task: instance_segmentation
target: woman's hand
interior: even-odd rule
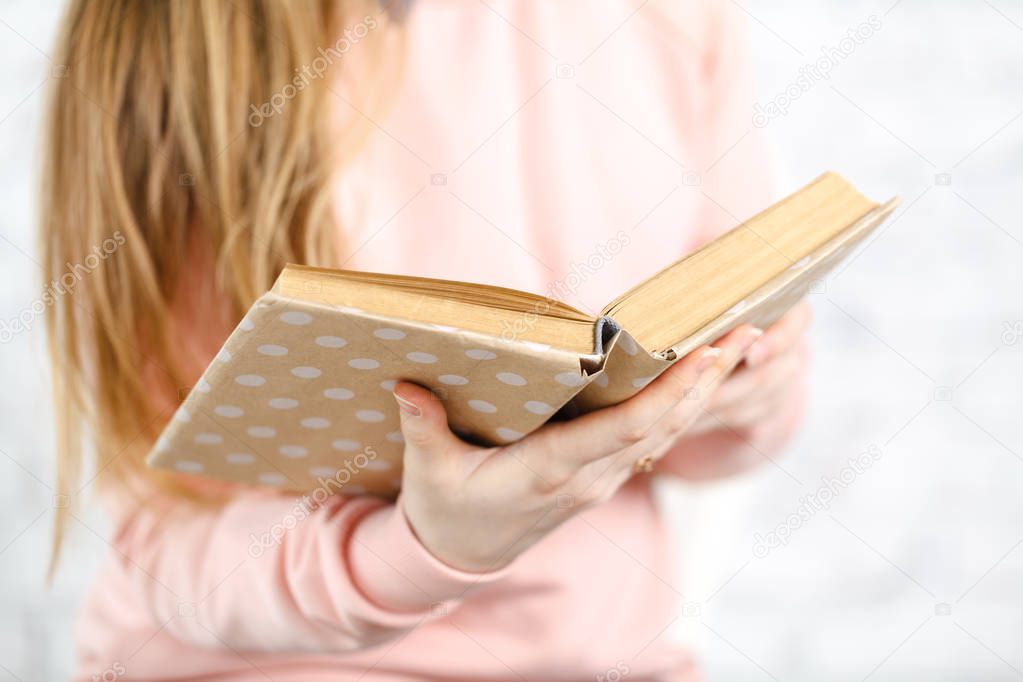
[[[804,335],[811,318],[809,305],[804,302],[796,306],[766,330],[764,334],[749,350],[742,365],[718,387],[714,395],[710,396],[706,409],[691,429],[688,435],[698,435],[725,428],[739,432],[753,428],[775,416],[785,405],[788,395],[799,389],[799,379],[807,363],[807,352]]]
[[[636,396],[623,403],[569,421],[550,424],[509,446],[482,448],[465,443],[450,432],[441,401],[426,389],[403,381],[395,388],[406,445],[402,500],[410,524],[425,547],[438,558],[456,568],[480,573],[501,568],[572,516],[611,497],[633,474],[637,461],[653,462],[666,453],[704,411],[707,400],[759,337],[759,331],[745,325],[725,336],[712,348],[704,347],[683,358]]]

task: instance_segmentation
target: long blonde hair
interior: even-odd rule
[[[56,75],[45,126],[40,234],[48,307],[46,311],[56,413],[59,493],[68,504],[57,504],[54,564],[85,465],[84,449],[95,449],[95,469],[116,482],[143,480],[159,489],[186,494],[194,493],[176,477],[145,472],[141,461],[169,414],[209,358],[187,351],[187,336],[200,330],[182,327],[182,316],[222,339],[253,300],[268,288],[284,263],[335,264],[338,250],[329,186],[347,139],[332,121],[333,70],[350,49],[379,50],[382,39],[370,35],[382,20],[377,2],[313,0],[146,0],[72,0],[64,16],[53,60]]]

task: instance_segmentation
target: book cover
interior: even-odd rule
[[[301,491],[322,487],[330,478],[348,494],[395,495],[400,488],[403,445],[397,408],[391,392],[397,379],[428,386],[443,401],[453,430],[464,438],[487,445],[514,442],[557,415],[566,417],[622,402],[638,392],[682,356],[745,322],[764,327],[780,317],[891,213],[898,200],[870,205],[808,254],[745,290],[723,310],[708,311],[707,321],[666,350],[647,350],[610,315],[592,321],[592,353],[579,353],[532,341],[361,309],[358,300],[337,301],[312,283],[285,295],[277,286],[254,303],[167,425],[147,459],[148,465],[244,483]]]

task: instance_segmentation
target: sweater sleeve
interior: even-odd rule
[[[398,502],[390,504],[375,498],[334,496],[318,504],[307,498],[286,497],[258,491],[245,491],[218,508],[208,508],[177,501],[171,509],[143,507],[121,515],[113,543],[120,559],[136,569],[129,572],[156,625],[163,624],[174,637],[199,645],[251,650],[344,652],[366,648],[399,636],[422,623],[448,613],[470,594],[501,578],[506,570],[487,574],[462,573],[434,558],[415,536]]]

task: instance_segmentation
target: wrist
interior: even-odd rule
[[[433,554],[419,539],[406,516],[400,498],[395,504],[384,506],[366,515],[353,533],[348,546],[349,559],[355,581],[369,598],[383,607],[397,611],[427,611],[441,604],[462,599],[504,577],[508,567],[493,571],[475,572],[455,568]]]
[[[501,571],[513,562],[516,555],[512,554],[509,548],[499,551],[492,548],[493,543],[481,543],[487,546],[478,546],[472,540],[479,534],[471,528],[461,527],[456,520],[464,514],[451,515],[431,509],[429,502],[421,503],[416,498],[404,496],[399,502],[400,511],[404,514],[409,529],[419,545],[437,561],[453,570],[475,575],[492,573]]]

